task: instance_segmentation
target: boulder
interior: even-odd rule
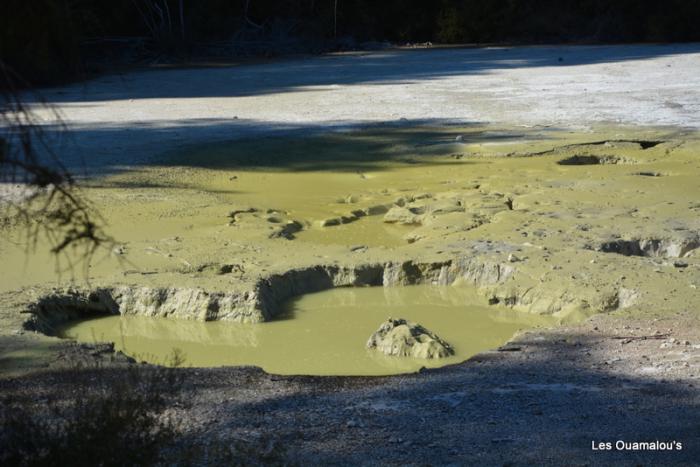
[[[407,208],[403,207],[395,206],[388,211],[382,220],[386,223],[392,223],[410,225],[417,224],[421,224],[421,216],[415,212]]]
[[[369,349],[375,349],[389,356],[406,356],[416,358],[431,359],[448,357],[454,354],[453,348],[439,337],[419,324],[401,318],[397,319],[389,318],[369,339],[366,346]]]
[[[384,205],[373,205],[375,206],[370,206],[364,209],[365,214],[369,216],[372,216],[384,214],[389,210],[389,207],[388,207]]]
[[[458,212],[464,212],[465,209],[458,200],[454,199],[444,199],[427,205],[427,211],[432,215],[441,215],[449,213]]]
[[[269,236],[269,238],[285,238],[289,240],[295,239],[295,234],[303,230],[303,225],[299,222],[295,220],[287,221],[285,225],[274,230]]]
[[[340,217],[332,217],[334,218],[329,218],[319,221],[319,225],[322,227],[326,227],[335,226],[341,225],[342,221]]]

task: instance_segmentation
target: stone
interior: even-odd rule
[[[325,227],[334,226],[340,225],[342,222],[341,218],[337,217],[332,217],[334,218],[330,218],[322,220],[319,223],[321,227]]]
[[[233,224],[234,223],[239,220],[240,213],[241,214],[249,214],[258,212],[258,208],[248,207],[247,208],[237,209],[230,212],[228,217],[232,219],[231,223]]]
[[[445,199],[427,205],[427,210],[433,215],[440,215],[457,212],[464,212],[465,208],[460,204],[458,200],[452,199]]]
[[[290,220],[282,227],[276,230],[271,234],[270,234],[269,238],[285,238],[289,240],[293,240],[295,238],[295,234],[303,230],[303,225],[299,222],[294,220]]]
[[[119,245],[115,247],[114,247],[112,251],[113,254],[118,256],[122,256],[125,255],[127,250],[125,245]]]
[[[366,208],[363,210],[368,216],[372,216],[376,215],[385,214],[389,209],[387,206],[383,205],[373,205],[375,206],[370,206]]]
[[[369,339],[366,345],[367,349],[375,349],[389,356],[400,356],[427,359],[445,358],[454,354],[453,348],[439,337],[419,324],[399,318],[398,319],[388,318]]]
[[[393,223],[410,225],[413,224],[420,224],[421,217],[405,207],[395,206],[388,211],[385,215],[383,219],[384,223]]]

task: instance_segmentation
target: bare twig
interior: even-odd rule
[[[249,12],[250,0],[246,0],[244,8],[244,18],[247,23],[254,27],[258,29],[262,29],[264,27],[260,25],[259,25],[252,21],[249,17]]]
[[[0,211],[8,222],[24,226],[26,249],[35,250],[41,236],[49,242],[51,252],[57,256],[67,252],[69,247],[84,248],[84,258],[87,266],[92,256],[99,247],[114,243],[101,229],[101,219],[98,214],[81,195],[71,174],[54,152],[48,135],[31,109],[23,103],[16,86],[22,80],[0,61],[0,183],[14,185],[19,192],[16,196],[6,196],[0,200]],[[58,122],[57,132],[65,130],[61,117],[51,106],[37,97],[40,107],[51,112],[54,120]],[[71,267],[69,255],[63,255]]]

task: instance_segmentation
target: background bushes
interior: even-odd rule
[[[176,58],[202,54],[202,43],[231,40],[231,53],[269,54],[290,52],[283,41],[298,41],[296,51],[318,51],[353,45],[364,41],[468,43],[636,42],[700,41],[700,0],[336,0],[319,0],[109,0],[4,0],[0,9],[0,59],[33,83],[71,79],[85,71],[85,64],[99,57],[106,43],[94,42],[95,38],[142,37],[146,52]],[[154,4],[170,13],[170,21],[160,37],[155,37],[139,10]],[[179,25],[179,5],[183,7],[184,24]],[[181,38],[181,25],[186,34]],[[333,27],[337,15],[337,31]],[[112,41],[118,46],[126,42]],[[92,40],[93,48],[86,47]]]

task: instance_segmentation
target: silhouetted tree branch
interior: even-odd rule
[[[71,248],[84,248],[84,257],[89,259],[100,246],[113,242],[105,234],[100,226],[99,216],[81,195],[71,174],[52,149],[48,134],[38,122],[36,115],[22,100],[17,86],[22,80],[0,61],[0,188],[0,211],[6,224],[21,225],[26,229],[26,246],[33,249],[42,236],[48,241],[52,252],[57,255]],[[41,106],[52,113],[55,121],[62,122],[60,116],[45,102],[39,100]],[[60,122],[56,131],[61,131],[66,128]]]

